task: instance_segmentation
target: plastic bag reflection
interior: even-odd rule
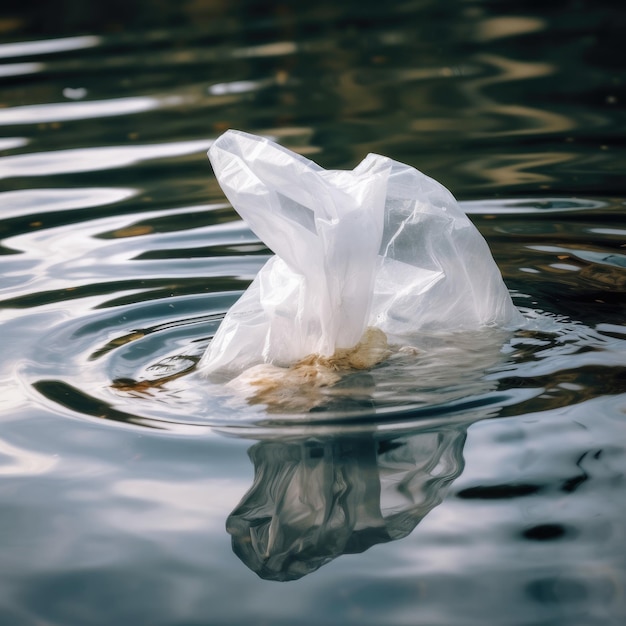
[[[296,580],[314,571],[342,554],[360,553],[377,544],[406,537],[428,513],[441,502],[449,485],[463,470],[463,449],[467,428],[456,427],[436,431],[384,438],[367,435],[306,439],[294,441],[262,441],[252,446],[248,453],[255,467],[254,483],[227,520],[227,530],[232,536],[233,551],[252,570],[264,579],[280,581]]]

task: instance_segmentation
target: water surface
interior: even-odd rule
[[[8,3],[0,12],[0,490],[0,624],[27,626],[286,624],[570,625],[621,624],[626,617],[626,545],[624,475],[626,468],[626,302],[623,8],[606,2],[507,3],[467,2],[318,3],[160,2],[90,6],[68,0],[61,11],[39,2]],[[271,253],[240,221],[219,190],[204,152],[229,126],[265,135],[329,168],[351,168],[372,150],[411,164],[450,187],[487,240],[516,303],[531,322],[517,333],[421,337],[421,352],[359,374],[289,410],[247,402],[200,378],[194,368],[222,318]]]

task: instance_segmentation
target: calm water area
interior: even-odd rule
[[[0,626],[219,626],[223,625],[496,626],[592,626],[626,624],[626,4],[608,0],[316,2],[233,0],[133,0],[103,2],[6,0],[0,5]],[[422,336],[417,357],[391,360],[369,371],[346,376],[333,388],[301,395],[288,407],[248,401],[198,375],[195,367],[221,320],[271,254],[231,209],[213,175],[205,150],[228,127],[264,135],[328,168],[351,169],[371,151],[414,166],[448,186],[487,240],[516,305],[530,321],[523,330]]]

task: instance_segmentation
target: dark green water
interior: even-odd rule
[[[6,1],[0,12],[0,626],[413,625],[619,625],[626,621],[626,56],[626,11],[620,2],[319,2],[312,4],[214,0],[91,3]],[[412,164],[450,187],[487,239],[518,307],[538,325],[509,336],[488,334],[423,340],[423,355],[346,379],[333,393],[288,415],[236,399],[198,376],[193,369],[222,317],[270,255],[226,203],[204,154],[213,140],[228,127],[266,135],[330,168],[352,168],[370,151]]]

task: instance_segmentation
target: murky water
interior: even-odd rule
[[[626,617],[626,219],[624,9],[607,2],[557,2],[548,6],[433,2],[274,4],[198,1],[94,5],[67,1],[62,11],[30,0],[0,9],[0,581],[0,625],[27,626],[286,624],[571,625],[621,624]],[[352,168],[370,150],[412,164],[450,187],[488,241],[515,302],[532,323],[520,332],[422,336],[419,354],[399,357],[285,408],[245,401],[199,377],[194,368],[224,314],[270,255],[225,202],[204,154],[217,135],[229,126],[268,136],[330,168]]]

